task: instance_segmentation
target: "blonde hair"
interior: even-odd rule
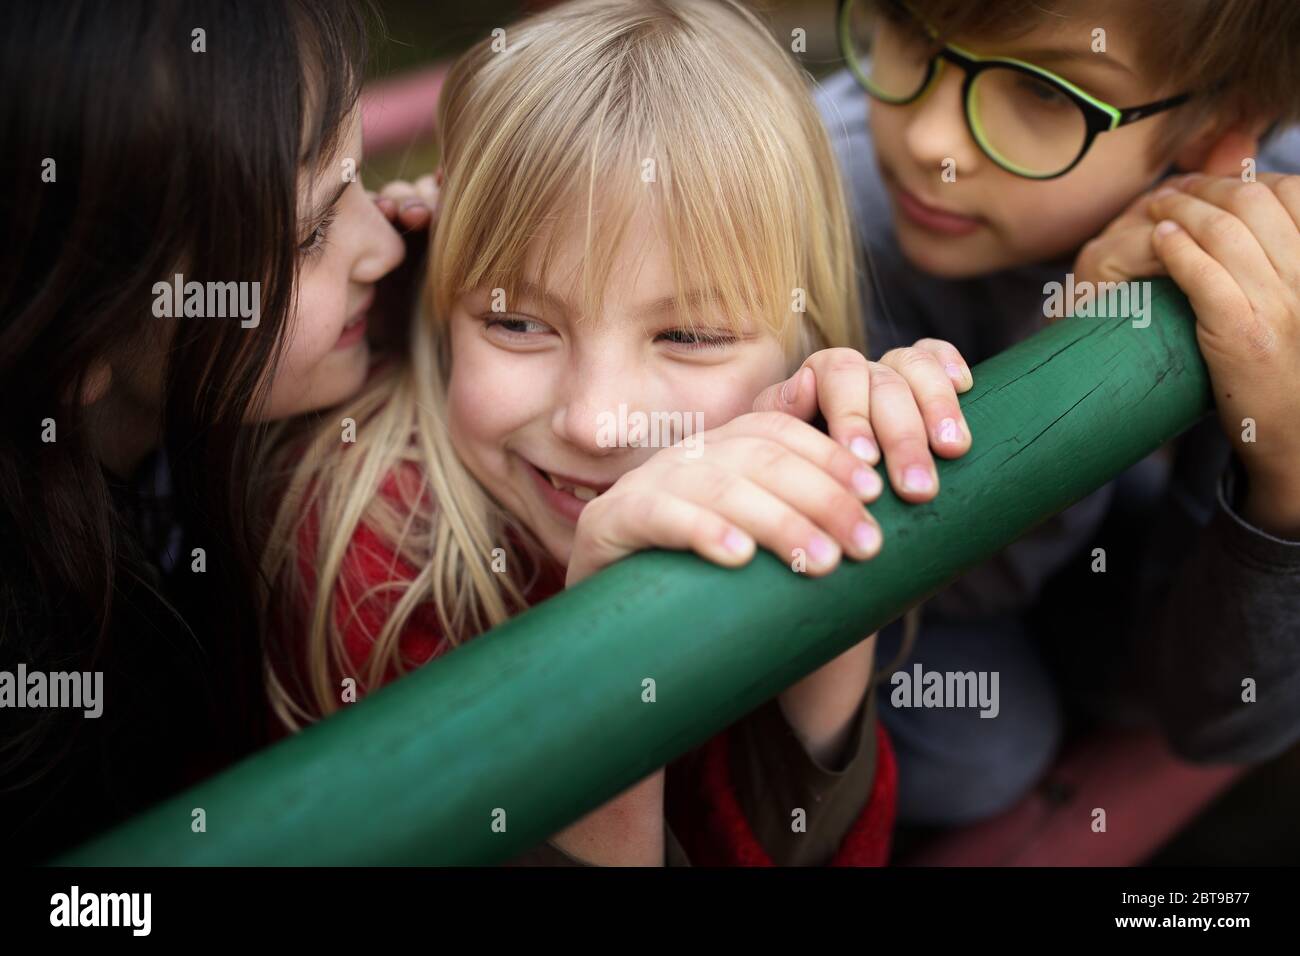
[[[335,607],[345,556],[360,525],[372,529],[415,575],[389,582],[395,604],[377,634],[362,683],[374,683],[391,669],[405,670],[398,648],[402,630],[416,607],[432,602],[446,640],[454,645],[524,609],[539,546],[479,485],[455,454],[448,432],[445,385],[451,368],[447,317],[456,299],[472,289],[499,288],[513,298],[529,255],[539,250],[543,276],[562,232],[559,210],[585,210],[582,312],[594,315],[622,238],[637,210],[652,209],[672,257],[679,309],[689,322],[699,313],[695,290],[715,292],[724,315],[757,319],[782,342],[793,367],[814,350],[834,346],[863,347],[854,240],[843,183],[803,73],[750,10],[728,0],[573,0],[505,29],[505,51],[491,38],[472,47],[452,68],[441,95],[438,120],[444,181],[423,306],[412,327],[410,360],[385,370],[342,414],[355,419],[357,441],[343,446],[333,422],[318,432],[294,467],[271,537],[263,570],[290,609],[295,595],[311,609],[307,621],[284,621],[285,603],[268,605],[270,631],[299,640],[305,623],[308,647],[287,655],[308,668],[302,680],[286,682],[269,661],[268,680],[275,710],[290,727],[338,709],[338,677],[350,672]],[[315,553],[299,555],[301,521],[315,522]],[[380,494],[386,480],[414,473],[396,498]],[[490,569],[494,548],[505,548],[507,574]]]

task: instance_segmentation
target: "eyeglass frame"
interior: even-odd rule
[[[981,56],[951,43],[943,43],[929,58],[924,79],[915,93],[903,99],[892,99],[875,92],[863,72],[849,34],[849,16],[857,0],[839,0],[837,19],[840,51],[854,76],[867,94],[888,105],[905,106],[916,102],[928,92],[938,76],[940,62],[946,62],[963,70],[963,114],[970,134],[983,153],[1001,168],[1023,178],[1044,181],[1064,176],[1076,167],[1087,153],[1098,135],[1182,105],[1196,94],[1189,92],[1138,106],[1123,108],[1113,106],[1088,93],[1066,79],[1033,64],[1004,56]],[[1058,172],[1047,174],[1030,173],[997,156],[985,141],[973,112],[971,96],[976,76],[992,68],[1007,68],[1045,81],[1072,101],[1084,115],[1086,134],[1079,152],[1072,162]],[[911,17],[934,38],[936,33],[903,3],[879,0]]]

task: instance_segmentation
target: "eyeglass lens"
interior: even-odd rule
[[[1088,137],[1086,118],[1076,102],[1047,80],[1013,68],[993,66],[980,71],[971,85],[966,106],[973,130],[983,149],[1004,166],[1029,175],[1051,175],[1068,167],[1078,156]],[[928,79],[930,63],[940,48],[916,21],[875,9],[873,4],[855,3],[850,12],[848,39],[861,77],[872,94],[886,103],[905,103],[920,94]]]

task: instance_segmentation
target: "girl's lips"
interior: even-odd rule
[[[375,292],[372,286],[357,310],[344,326],[339,338],[333,347],[334,350],[349,349],[364,339],[367,325],[367,314],[374,301]]]
[[[891,183],[891,191],[899,209],[908,220],[929,231],[950,236],[964,236],[976,231],[981,225],[980,219],[950,212],[928,205],[908,191],[895,181]]]
[[[567,491],[556,488],[544,472],[526,460],[520,459],[530,474],[543,500],[566,522],[576,525],[578,519],[588,502]],[[560,475],[556,473],[550,473],[562,484],[585,487],[599,494],[608,489],[611,485],[603,483],[590,483],[583,480]]]
[[[352,347],[364,340],[367,324],[366,316],[362,314],[348,323],[344,328],[339,338],[333,347],[333,350],[344,350]]]

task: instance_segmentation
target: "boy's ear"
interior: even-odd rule
[[[1243,161],[1257,156],[1261,138],[1269,125],[1266,121],[1252,121],[1239,122],[1225,129],[1209,129],[1195,136],[1181,147],[1173,159],[1178,170],[1189,172],[1198,172],[1213,176],[1239,176],[1243,168]]]

